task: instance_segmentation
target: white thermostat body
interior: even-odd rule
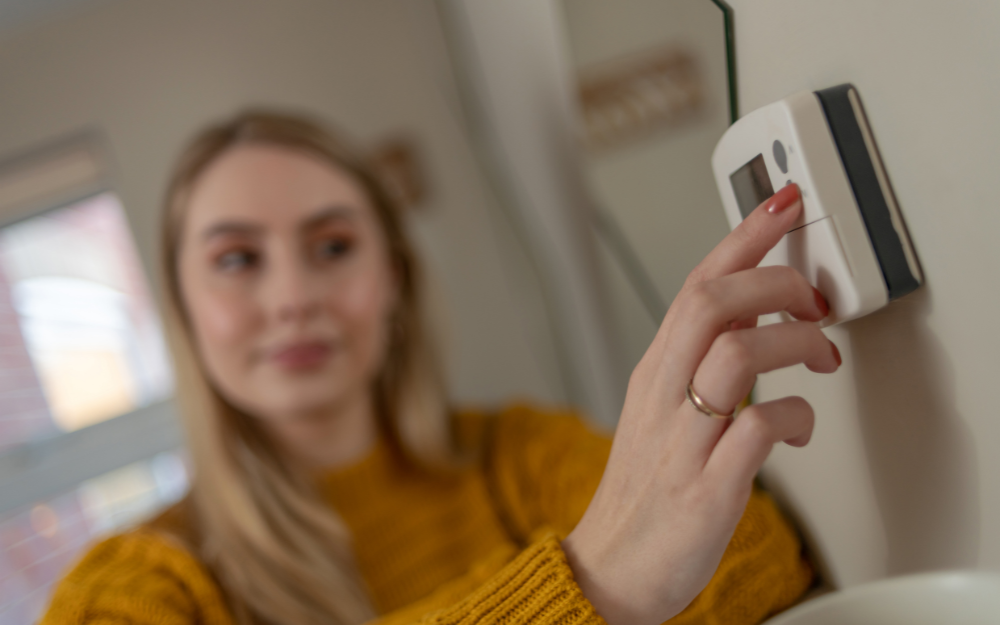
[[[828,300],[832,312],[821,324],[826,326],[863,316],[916,289],[922,282],[922,274],[857,93],[852,85],[842,85],[816,92],[801,92],[747,114],[729,128],[714,150],[712,165],[731,229],[736,227],[751,211],[785,185],[795,183],[801,188],[803,215],[760,265],[789,265],[800,271]]]

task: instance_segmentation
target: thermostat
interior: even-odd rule
[[[730,227],[735,228],[751,211],[785,185],[795,183],[800,187],[804,210],[800,218],[759,265],[787,265],[798,269],[827,299],[832,313],[820,324],[826,326],[864,316],[915,290],[923,283],[922,273],[856,89],[850,83],[814,92],[803,91],[747,114],[728,129],[713,152],[712,165]]]

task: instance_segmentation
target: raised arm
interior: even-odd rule
[[[792,226],[803,208],[796,186],[790,184],[754,211],[696,268],[669,310],[653,342],[632,375],[608,464],[600,485],[583,518],[563,544],[579,584],[601,615],[612,625],[653,625],[682,612],[714,576],[751,496],[754,477],[776,442],[805,445],[813,429],[813,410],[803,398],[791,397],[749,407],[734,420],[711,418],[686,398],[693,388],[714,413],[729,414],[753,386],[757,374],[802,363],[816,372],[834,372],[841,362],[836,349],[815,324],[829,313],[823,298],[798,272],[786,267],[756,267],[764,256]],[[785,311],[800,321],[756,328],[758,315]]]
[[[541,535],[563,538],[570,534],[582,517],[600,483],[613,444],[610,435],[589,426],[573,412],[545,410],[525,404],[509,407],[491,419],[486,470],[499,510],[512,534],[531,550]],[[718,567],[707,586],[683,612],[669,621],[674,625],[715,622],[737,625],[752,625],[794,603],[811,584],[813,573],[801,556],[801,545],[796,533],[765,492],[754,490]],[[463,585],[460,592],[436,599],[439,606],[459,604],[464,596],[488,581],[488,577],[479,577]],[[570,596],[576,596],[578,586],[562,552],[549,561],[558,567],[560,579],[572,580]],[[507,553],[512,562],[516,553]],[[479,568],[480,573],[494,570]]]

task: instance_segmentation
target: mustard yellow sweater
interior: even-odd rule
[[[575,582],[559,543],[580,519],[599,483],[610,449],[610,439],[592,431],[571,413],[542,412],[527,406],[513,406],[496,415],[482,464],[448,480],[409,469],[383,442],[359,463],[324,475],[320,488],[353,532],[356,558],[379,614],[378,625],[502,623],[547,625],[604,624]],[[156,522],[107,539],[93,547],[59,584],[41,625],[233,625],[232,617],[213,578],[195,556],[158,531]],[[794,603],[812,582],[812,572],[801,556],[799,539],[765,493],[756,490],[711,583],[672,624],[754,624]]]

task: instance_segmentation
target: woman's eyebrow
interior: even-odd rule
[[[202,235],[202,240],[207,240],[216,236],[227,235],[239,235],[250,236],[262,234],[264,226],[252,222],[233,220],[228,220],[215,223],[205,229]],[[299,228],[303,231],[311,230],[329,221],[341,220],[354,221],[357,216],[357,209],[347,205],[337,205],[321,209],[303,221]]]
[[[205,229],[202,235],[202,240],[208,240],[216,236],[229,234],[244,235],[257,235],[263,230],[262,226],[253,223],[241,221],[223,221],[216,223]]]
[[[348,205],[335,205],[321,209],[303,221],[299,230],[306,231],[311,230],[330,221],[336,221],[340,220],[353,221],[357,218],[357,209]]]

